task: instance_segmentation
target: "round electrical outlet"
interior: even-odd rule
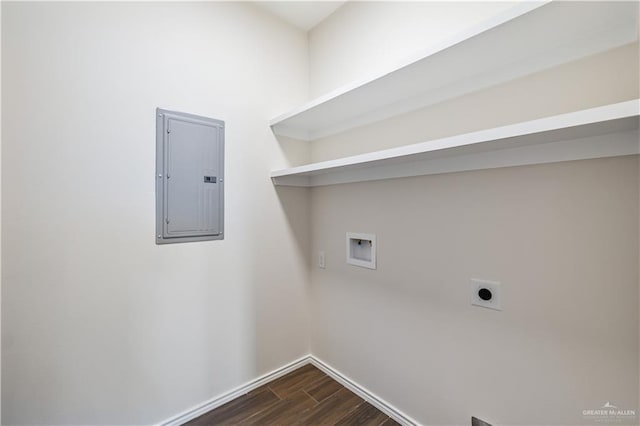
[[[492,296],[492,292],[488,289],[486,288],[482,288],[478,290],[478,295],[480,298],[481,299],[485,301],[491,300]]]

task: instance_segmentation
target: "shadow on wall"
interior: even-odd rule
[[[310,245],[310,196],[308,188],[285,187],[274,187],[266,175],[264,181],[260,183],[261,191],[258,215],[266,214],[266,210],[279,210],[277,214],[268,216],[277,218],[277,222],[269,221],[261,221],[262,225],[252,233],[256,236],[251,242],[255,256],[250,263],[252,278],[251,297],[252,301],[254,344],[253,353],[255,370],[254,377],[267,373],[309,353],[309,343],[307,298],[309,278],[308,256]]]
[[[288,137],[277,135],[275,135],[279,148],[289,167],[294,167],[310,163],[311,161],[311,151],[309,142],[304,141]]]
[[[274,186],[274,189],[286,218],[288,227],[294,237],[297,244],[298,253],[304,256],[304,262],[307,267],[309,266],[310,243],[310,229],[309,225],[310,217],[310,189],[302,187]]]

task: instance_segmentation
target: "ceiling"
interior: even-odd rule
[[[254,3],[258,6],[277,16],[283,20],[297,27],[306,31],[311,29],[331,14],[347,1],[255,1]]]

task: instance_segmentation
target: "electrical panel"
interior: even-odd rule
[[[225,126],[223,121],[185,113],[156,109],[156,244],[213,240],[224,239],[224,136]]]

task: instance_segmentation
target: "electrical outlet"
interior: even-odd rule
[[[502,310],[501,297],[501,283],[499,282],[475,279],[471,279],[471,304],[477,306],[483,307],[500,311]]]
[[[320,251],[318,255],[318,267],[324,269],[325,267],[325,255],[324,251]]]

